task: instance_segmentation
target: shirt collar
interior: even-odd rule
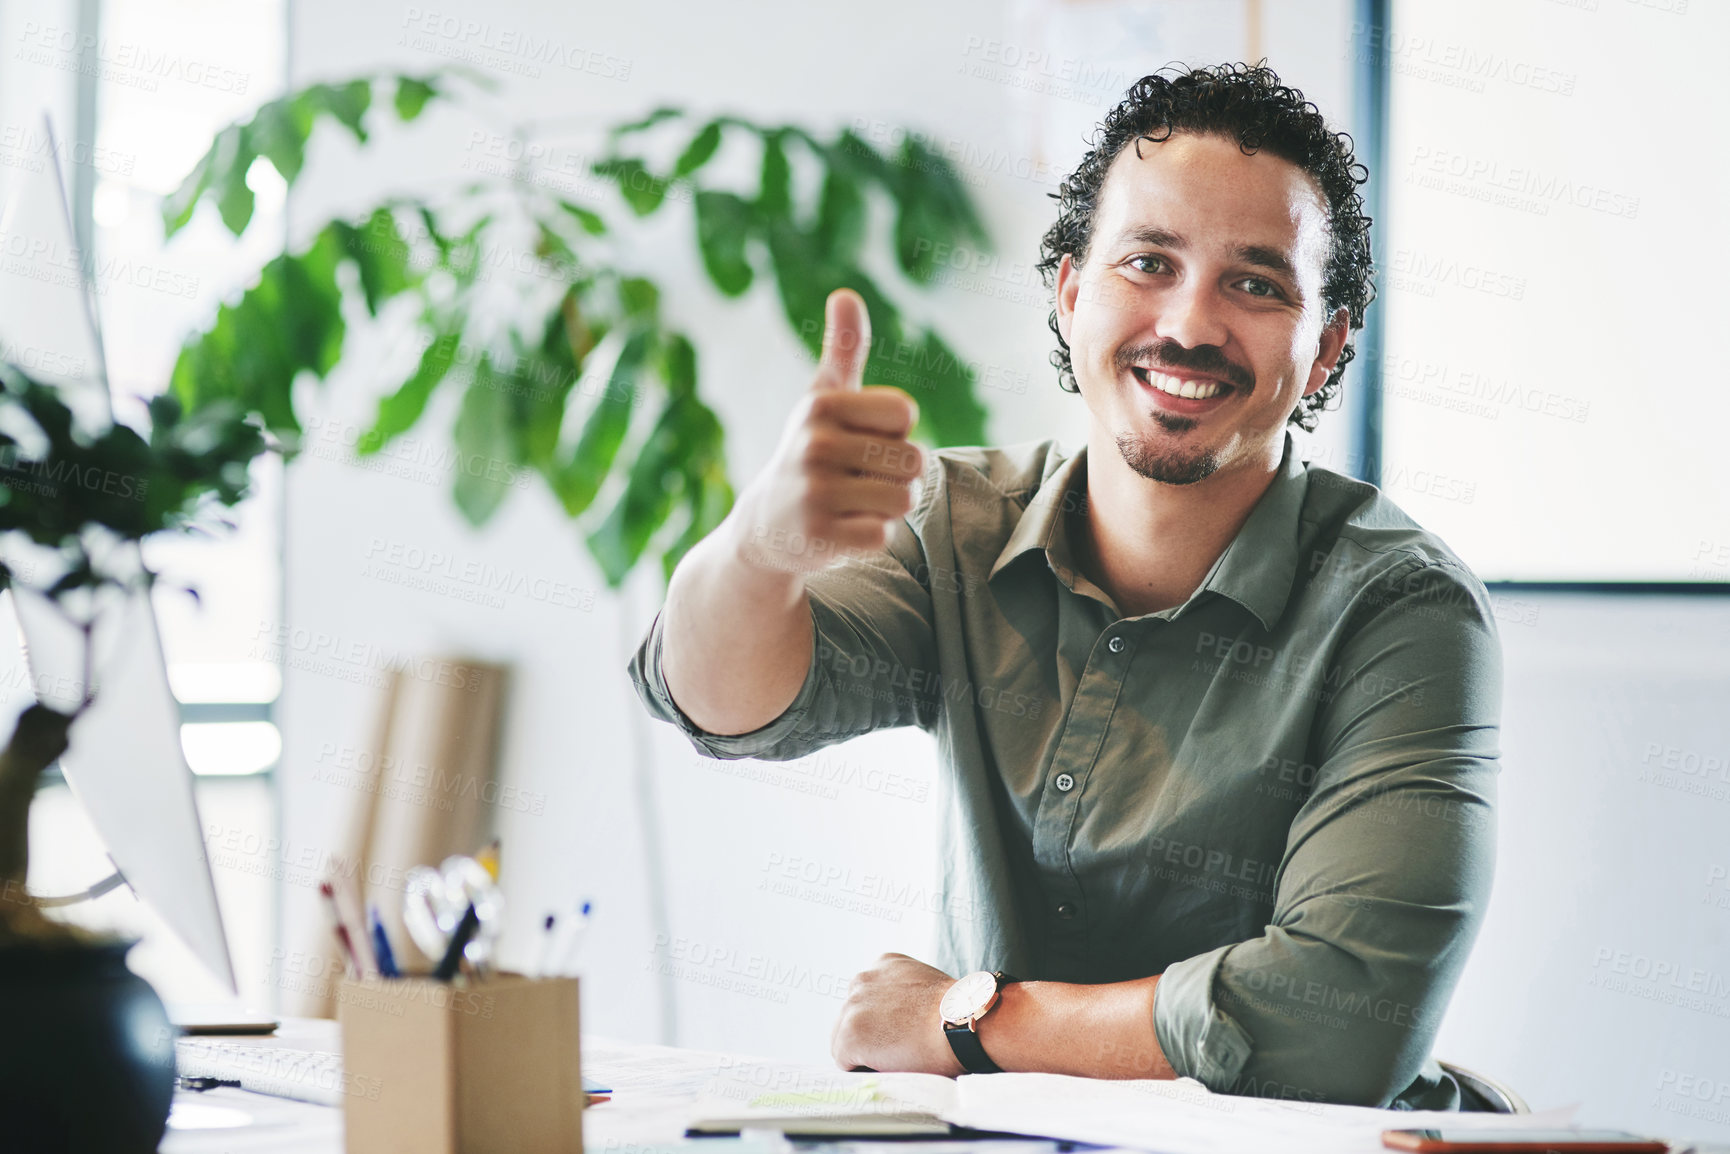
[[[1204,593],[1213,592],[1239,603],[1271,631],[1286,606],[1298,572],[1301,513],[1307,491],[1308,475],[1304,464],[1297,456],[1292,435],[1286,432],[1282,457],[1273,479],[1239,531],[1190,599],[1172,612],[1173,617],[1184,612]],[[1086,446],[1051,469],[1040,483],[990,571],[989,580],[1026,552],[1043,551],[1053,572],[1072,590],[1079,578],[1068,541],[1065,513],[1085,506]]]

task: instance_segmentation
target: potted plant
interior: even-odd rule
[[[0,1014],[0,1103],[9,1141],[26,1150],[155,1151],[163,1131],[173,1086],[173,1038],[161,1001],[123,962],[131,942],[94,935],[49,918],[27,890],[29,808],[42,775],[77,739],[76,721],[96,698],[93,646],[86,643],[76,703],[60,709],[40,701],[24,710],[0,754],[0,983],[6,996]],[[86,406],[70,405],[67,390],[38,381],[14,364],[0,363],[0,589],[30,590],[91,639],[108,596],[154,585],[155,575],[136,563],[136,546],[150,535],[188,530],[246,495],[250,462],[267,448],[263,429],[236,404],[211,404],[190,415],[169,395],[150,400],[145,431],[109,419],[91,427]]]
[[[635,264],[634,221],[668,212],[688,215],[692,245],[712,287],[727,299],[772,284],[791,334],[815,357],[820,351],[825,299],[837,287],[855,289],[867,303],[874,337],[865,378],[905,388],[920,403],[920,436],[940,446],[982,443],[987,411],[975,394],[977,370],[937,332],[906,317],[896,297],[941,280],[944,254],[985,252],[988,238],[966,186],[949,161],[917,132],[881,133],[894,147],[882,150],[848,127],[830,134],[730,115],[696,116],[665,106],[640,117],[572,137],[533,123],[507,133],[472,133],[464,176],[447,187],[420,188],[328,222],[269,262],[245,292],[223,303],[208,327],[188,338],[172,374],[172,389],[190,411],[216,399],[240,402],[292,451],[301,432],[296,382],[326,377],[340,360],[350,317],[395,311],[395,326],[414,325],[423,353],[405,379],[379,402],[375,423],[356,446],[361,457],[379,452],[423,420],[436,393],[461,391],[451,442],[462,458],[507,463],[510,476],[539,476],[578,528],[605,581],[617,589],[645,557],[658,556],[663,573],[725,516],[734,498],[725,463],[725,429],[701,395],[699,351],[663,311],[654,271]],[[291,189],[302,174],[308,141],[321,124],[342,129],[363,145],[381,124],[414,122],[435,102],[455,102],[469,73],[450,71],[421,75],[386,74],[305,86],[224,128],[161,209],[171,237],[206,203],[237,238],[254,219],[254,166],[269,165]],[[514,486],[494,472],[458,469],[453,502],[471,525],[485,524]],[[745,162],[746,179],[717,174],[727,152]],[[866,265],[893,268],[904,285],[884,286]],[[886,206],[891,228],[872,227],[873,204]]]

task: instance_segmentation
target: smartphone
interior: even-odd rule
[[[1439,1154],[1493,1154],[1500,1151],[1509,1154],[1539,1154],[1545,1152],[1576,1154],[1664,1154],[1670,1148],[1668,1143],[1624,1132],[1604,1130],[1557,1130],[1423,1129],[1419,1130],[1387,1130],[1382,1133],[1383,1145],[1389,1148]]]

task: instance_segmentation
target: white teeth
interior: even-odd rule
[[[1180,397],[1199,399],[1211,398],[1223,391],[1224,387],[1221,383],[1214,381],[1185,380],[1149,370],[1143,370],[1148,381],[1161,391]]]

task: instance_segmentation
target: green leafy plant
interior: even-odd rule
[[[165,394],[149,401],[146,432],[109,420],[95,424],[69,401],[66,390],[40,382],[10,363],[0,363],[0,541],[7,561],[0,561],[0,588],[26,589],[40,595],[87,639],[78,704],[66,710],[35,703],[22,714],[0,758],[0,926],[0,935],[46,931],[48,925],[22,895],[28,867],[28,812],[40,775],[67,748],[70,726],[95,700],[90,643],[104,590],[152,585],[157,578],[129,547],[156,533],[186,531],[209,519],[212,510],[235,505],[247,494],[250,463],[268,447],[261,424],[233,401],[212,403],[188,413],[176,398]]]
[[[727,513],[733,499],[721,422],[700,395],[698,351],[662,309],[662,294],[650,271],[628,266],[632,222],[659,213],[688,210],[696,249],[710,283],[725,297],[740,297],[766,278],[774,283],[789,327],[814,357],[820,352],[825,298],[837,287],[854,288],[867,302],[875,335],[865,377],[906,388],[921,404],[921,434],[939,445],[982,442],[986,413],[973,394],[974,372],[936,331],[910,322],[863,267],[876,242],[912,287],[930,284],[945,245],[985,246],[986,233],[954,169],[911,134],[887,156],[849,130],[824,138],[792,125],[760,125],[732,115],[701,119],[665,107],[606,131],[577,175],[612,196],[585,204],[531,170],[523,140],[505,169],[438,195],[391,197],[355,218],[330,220],[304,247],[271,260],[244,294],[222,305],[209,329],[188,339],[173,372],[172,390],[191,409],[226,400],[258,413],[292,454],[301,431],[293,390],[303,374],[322,381],[341,360],[348,315],[399,309],[413,318],[423,351],[410,373],[382,402],[356,451],[378,454],[423,419],[438,392],[461,389],[454,428],[454,503],[471,524],[486,523],[525,471],[542,478],[569,517],[580,518],[586,544],[609,584],[618,587],[646,554],[658,553],[664,574]],[[262,106],[249,120],[226,127],[162,209],[169,235],[188,224],[201,200],[213,201],[226,229],[239,236],[254,216],[249,173],[266,162],[291,186],[302,173],[308,140],[320,122],[336,122],[364,145],[369,109],[388,95],[398,121],[413,121],[433,102],[455,98],[460,74],[385,75],[309,87]],[[728,147],[754,149],[756,179],[743,189],[711,177]],[[894,215],[893,236],[875,239],[870,223],[873,200],[887,201]]]

